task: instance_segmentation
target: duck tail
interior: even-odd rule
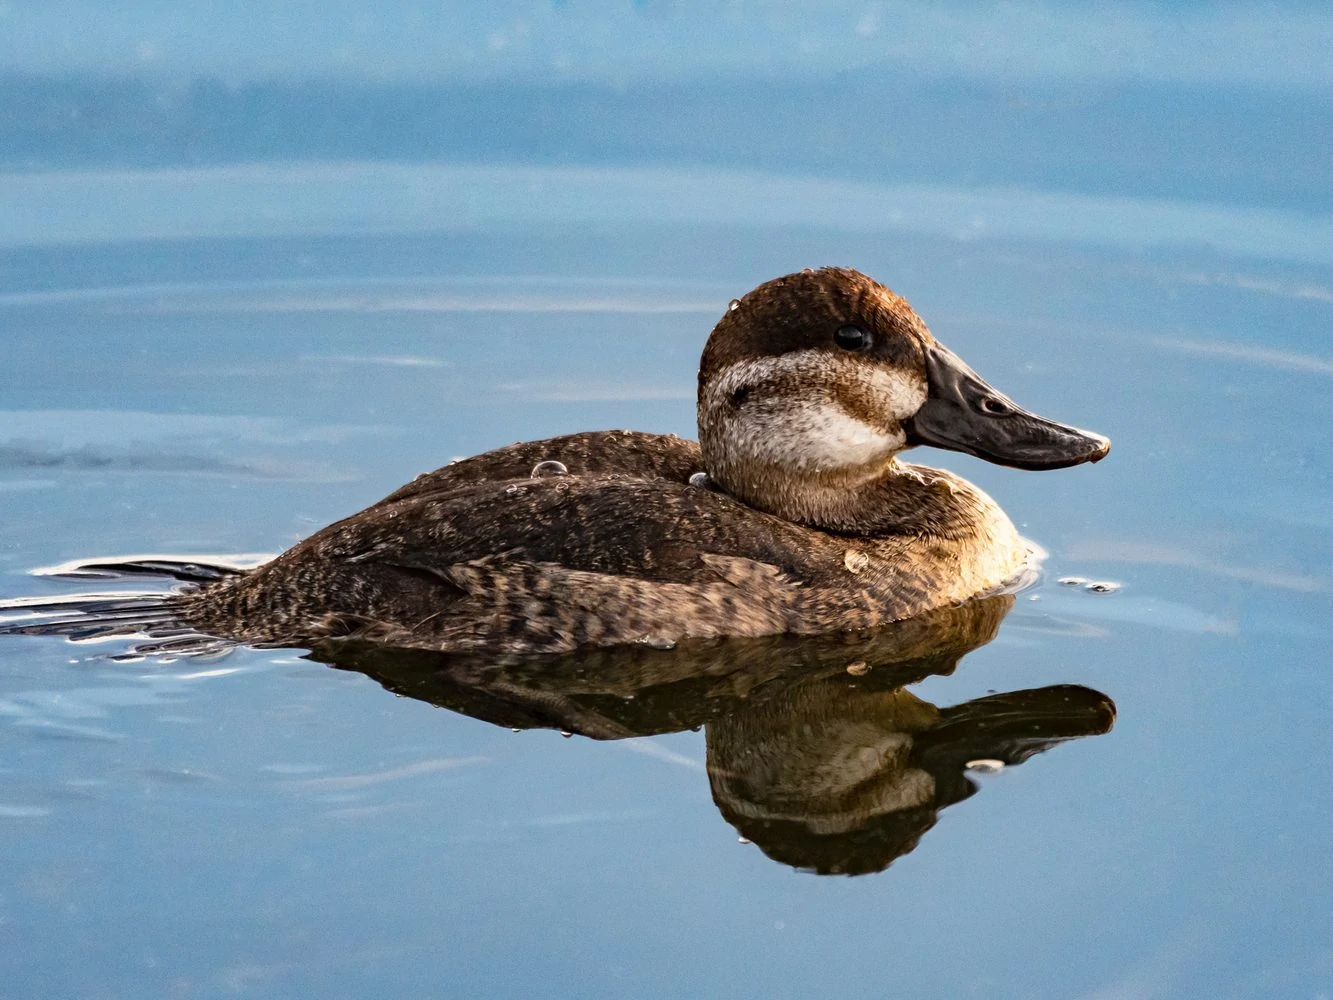
[[[34,571],[33,575],[76,580],[141,580],[154,577],[185,585],[165,591],[120,591],[0,600],[0,635],[61,636],[75,643],[95,643],[129,639],[129,645],[108,657],[114,660],[136,660],[148,657],[172,658],[223,653],[238,644],[200,632],[181,618],[182,596],[195,586],[240,575],[263,559],[252,557],[222,557],[135,556],[71,562]]]
[[[118,580],[152,578],[169,579],[184,583],[208,583],[243,574],[271,557],[263,555],[211,556],[136,555],[85,560],[78,560],[33,570],[32,575],[36,576],[76,580]]]

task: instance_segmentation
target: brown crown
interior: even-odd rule
[[[740,299],[736,308],[729,308],[714,328],[702,355],[699,376],[700,391],[721,370],[738,362],[806,349],[837,350],[832,336],[839,327],[855,323],[872,334],[875,344],[867,355],[907,369],[920,369],[924,363],[924,347],[934,341],[929,330],[907,301],[864,274],[849,268],[828,267],[786,275],[763,283]]]

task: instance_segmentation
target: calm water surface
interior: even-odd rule
[[[950,173],[952,157],[875,166],[719,153],[682,125],[680,155],[602,156],[544,133],[554,152],[512,156],[496,136],[453,157],[380,159],[369,139],[349,157],[318,144],[264,157],[137,155],[133,129],[108,126],[97,150],[58,136],[0,180],[0,596],[70,594],[80,586],[29,573],[69,559],[138,553],[272,553],[454,457],[518,440],[610,426],[692,435],[697,353],[728,300],[774,274],[823,263],[854,264],[908,296],[942,340],[1023,405],[1111,436],[1107,462],[1048,475],[1003,470],[952,454],[917,452],[980,483],[1049,554],[1042,582],[1019,596],[989,644],[909,678],[910,698],[885,679],[801,671],[774,653],[751,701],[746,673],[725,691],[674,688],[636,716],[625,685],[561,707],[572,729],[620,739],[565,738],[450,689],[435,700],[475,710],[476,719],[287,651],[240,650],[213,660],[113,662],[118,647],[21,636],[0,643],[0,994],[18,997],[131,996],[1310,997],[1333,995],[1332,785],[1330,781],[1333,404],[1333,222],[1308,177],[1329,164],[1311,132],[1284,132],[1273,155],[1304,167],[1274,173],[1262,154],[1232,150],[1226,164],[1195,134],[1175,153],[1140,145],[1108,166],[1042,116],[1020,122],[988,168]],[[952,791],[860,876],[818,875],[802,849],[765,844],[744,822],[745,793],[710,780],[708,761],[750,739],[778,747],[809,718],[854,718],[883,742],[909,717],[954,721],[1057,684],[1099,693],[1069,740],[963,786],[962,756],[1024,758],[1023,747],[942,737]],[[1146,105],[1188,121],[1231,83],[1142,81],[1095,98],[1126,128]],[[902,97],[922,123],[982,100],[980,85],[958,98],[939,88]],[[604,97],[609,135],[625,137],[632,90]],[[1285,95],[1272,113],[1318,120],[1322,98]],[[1262,133],[1268,112],[1219,98],[1216,110]],[[1192,200],[1178,163],[1193,156],[1208,195]],[[1121,585],[1109,594],[1057,582],[1068,575]]]

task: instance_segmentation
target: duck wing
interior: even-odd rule
[[[538,463],[554,461],[562,464],[571,475],[625,475],[643,479],[662,478],[685,483],[693,473],[703,471],[704,465],[698,443],[677,436],[618,430],[580,433],[514,444],[455,462],[417,477],[382,500],[380,504],[392,503],[410,497],[445,492],[473,483],[505,481],[529,478]]]
[[[665,645],[685,638],[772,634],[793,629],[804,587],[824,576],[840,560],[806,530],[736,502],[724,494],[672,480],[595,475],[464,482],[385,501],[325,529],[245,577],[202,589],[187,598],[187,618],[211,631],[246,641],[303,645],[320,638],[351,635],[399,645],[448,650],[565,651],[582,646],[641,641]]]

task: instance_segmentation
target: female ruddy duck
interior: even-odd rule
[[[339,636],[442,651],[553,652],[634,642],[668,645],[684,639],[865,630],[996,590],[1023,572],[1030,554],[1008,517],[984,492],[952,473],[899,461],[898,454],[917,443],[952,449],[1023,469],[1051,469],[1100,460],[1110,450],[1107,438],[1032,415],[995,390],[937,341],[905,300],[854,269],[825,268],[770,280],[729,306],[704,347],[698,378],[698,444],[672,436],[607,430],[512,445],[427,473],[370,508],[322,530],[261,567],[169,598],[171,613],[210,635],[265,645],[305,646]]]

